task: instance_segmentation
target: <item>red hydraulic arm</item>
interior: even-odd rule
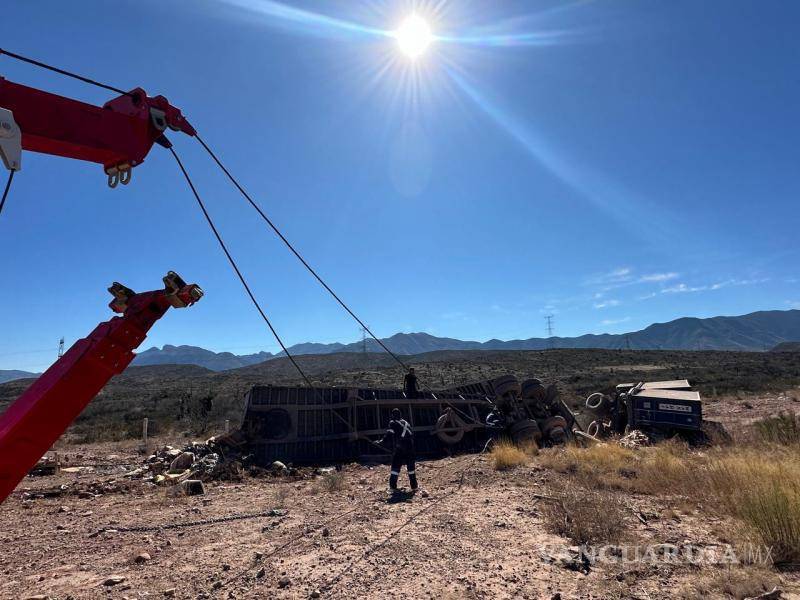
[[[0,123],[9,136],[15,121],[21,133],[21,145],[23,149],[98,163],[102,165],[109,178],[109,185],[115,188],[117,183],[127,184],[130,180],[131,169],[143,162],[155,142],[170,148],[170,143],[163,134],[167,128],[193,136],[197,133],[178,109],[171,105],[164,96],[149,97],[140,87],[111,100],[100,107],[12,82],[0,77],[0,110],[5,109],[13,114],[13,121]],[[12,161],[6,160],[8,168],[19,169],[19,160],[16,167],[11,166]],[[0,129],[0,139],[5,133]]]
[[[144,340],[151,327],[171,307],[180,308],[192,305],[202,297],[203,291],[195,284],[187,284],[173,271],[164,276],[165,289],[138,294],[116,282],[109,290],[115,298],[109,305],[113,311],[122,315],[102,323],[87,337],[78,341],[13,403],[0,417],[0,503],[10,494],[19,482],[62,434],[72,422],[113,376],[122,372],[134,358],[133,352]]]

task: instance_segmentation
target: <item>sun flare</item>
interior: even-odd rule
[[[407,18],[393,34],[396,39],[400,50],[410,58],[415,59],[423,55],[432,43],[434,39],[430,26],[425,20],[416,15],[412,15]]]

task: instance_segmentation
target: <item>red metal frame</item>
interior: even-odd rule
[[[86,406],[113,376],[122,372],[134,358],[134,351],[144,340],[151,327],[171,307],[180,308],[192,305],[203,296],[202,290],[195,284],[187,284],[173,271],[164,278],[165,289],[137,294],[116,282],[109,290],[115,297],[110,306],[114,311],[122,314],[98,325],[88,337],[78,341],[13,403],[0,417],[0,503],[9,495],[24,476],[49,449]]]
[[[156,141],[168,144],[162,137],[166,127],[194,136],[196,131],[183,116],[180,110],[172,106],[164,96],[149,97],[141,87],[108,102],[101,107],[82,102],[12,82],[0,77],[0,107],[11,110],[22,133],[22,147],[27,150],[93,162],[102,164],[107,173],[127,170],[142,163]]]

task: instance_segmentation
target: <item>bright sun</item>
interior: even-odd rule
[[[415,59],[423,55],[434,39],[429,25],[425,20],[416,15],[410,15],[393,34],[397,40],[400,50],[410,58]]]

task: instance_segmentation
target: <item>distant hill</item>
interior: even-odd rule
[[[772,352],[800,352],[800,342],[782,342],[771,349]]]
[[[229,352],[216,353],[199,347],[184,345],[180,346],[166,345],[160,349],[153,347],[138,354],[131,365],[136,366],[146,366],[172,364],[196,365],[215,371],[221,371],[243,367],[262,362],[273,357],[273,353],[263,352],[247,355],[236,355]]]
[[[746,351],[764,351],[784,342],[800,341],[800,310],[762,311],[740,316],[704,318],[681,318],[670,322],[653,324],[642,330],[624,334],[589,334],[577,337],[535,338],[505,341],[496,339],[480,342],[438,337],[425,333],[399,333],[382,340],[391,351],[402,356],[449,350],[542,350],[550,348],[597,349],[727,350]],[[228,352],[216,353],[198,347],[166,345],[163,349],[152,348],[139,354],[133,364],[137,366],[161,364],[194,364],[216,371],[245,367],[281,356],[265,352],[240,356]],[[296,355],[362,352],[361,341],[348,344],[334,343],[330,344],[304,343],[289,347],[290,352]],[[383,352],[382,348],[372,339],[366,341],[366,352]]]
[[[25,371],[15,370],[0,370],[0,383],[22,379],[37,377],[40,374]]]

